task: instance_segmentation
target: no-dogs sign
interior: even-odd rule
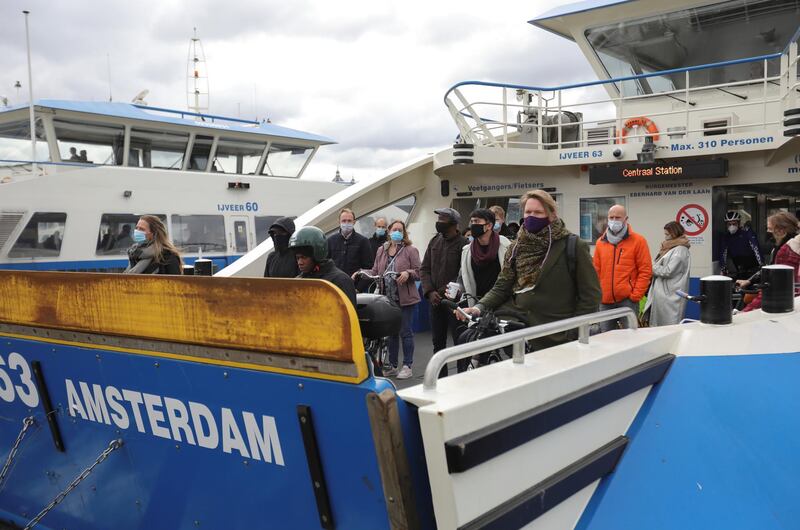
[[[701,206],[697,204],[689,204],[680,208],[675,219],[685,230],[687,236],[697,236],[703,233],[709,224],[709,217],[707,211]]]

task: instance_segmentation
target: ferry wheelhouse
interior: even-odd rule
[[[720,269],[716,251],[727,210],[737,210],[757,234],[766,253],[769,243],[765,219],[775,211],[800,211],[800,173],[798,55],[800,4],[793,0],[736,0],[715,3],[680,0],[675,2],[594,0],[557,8],[529,22],[576,43],[600,79],[569,85],[521,85],[463,80],[445,92],[444,103],[458,130],[456,145],[393,170],[376,181],[358,185],[300,219],[332,230],[339,207],[349,206],[362,216],[365,227],[395,204],[403,207],[416,243],[423,243],[434,231],[433,209],[450,205],[466,217],[477,206],[501,205],[507,212],[507,223],[521,218],[517,197],[530,188],[544,188],[554,195],[567,226],[592,245],[603,232],[607,209],[614,204],[626,205],[633,228],[648,238],[653,256],[657,252],[666,222],[681,221],[692,241],[692,289],[697,289],[697,279]],[[257,275],[264,258],[255,253],[223,274]]]
[[[123,269],[127,263],[126,249],[132,244],[132,230],[141,214],[155,214],[165,219],[170,235],[189,262],[201,255],[212,260],[221,269],[266,239],[268,226],[279,216],[300,214],[343,188],[339,185],[300,178],[319,147],[334,142],[327,137],[266,123],[124,103],[41,100],[35,103],[36,152],[33,158],[28,106],[0,109],[0,269],[111,271]]]

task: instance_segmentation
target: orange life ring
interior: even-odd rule
[[[638,117],[627,120],[624,124],[621,133],[620,143],[625,143],[628,132],[630,130],[635,126],[644,127],[649,134],[653,136],[653,141],[658,141],[659,137],[659,131],[654,122],[650,119],[646,117]]]

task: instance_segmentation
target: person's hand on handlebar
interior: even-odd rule
[[[737,287],[737,288],[742,289],[746,288],[752,284],[753,283],[749,280],[736,280],[735,283]]]
[[[463,321],[467,321],[470,319],[463,313],[476,317],[480,316],[481,312],[477,307],[470,307],[462,310],[461,311],[455,310],[454,313],[457,319]]]
[[[364,273],[362,270],[357,270],[359,271],[354,272],[351,277],[354,281]]]
[[[408,280],[410,275],[407,271],[404,271],[398,275],[396,279],[397,284],[402,285]]]

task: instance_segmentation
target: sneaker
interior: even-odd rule
[[[397,379],[408,379],[408,378],[412,377],[412,371],[411,367],[407,366],[404,365],[397,375]]]
[[[398,373],[398,368],[390,365],[387,366],[383,368],[383,376],[386,377],[392,377],[397,375]]]

